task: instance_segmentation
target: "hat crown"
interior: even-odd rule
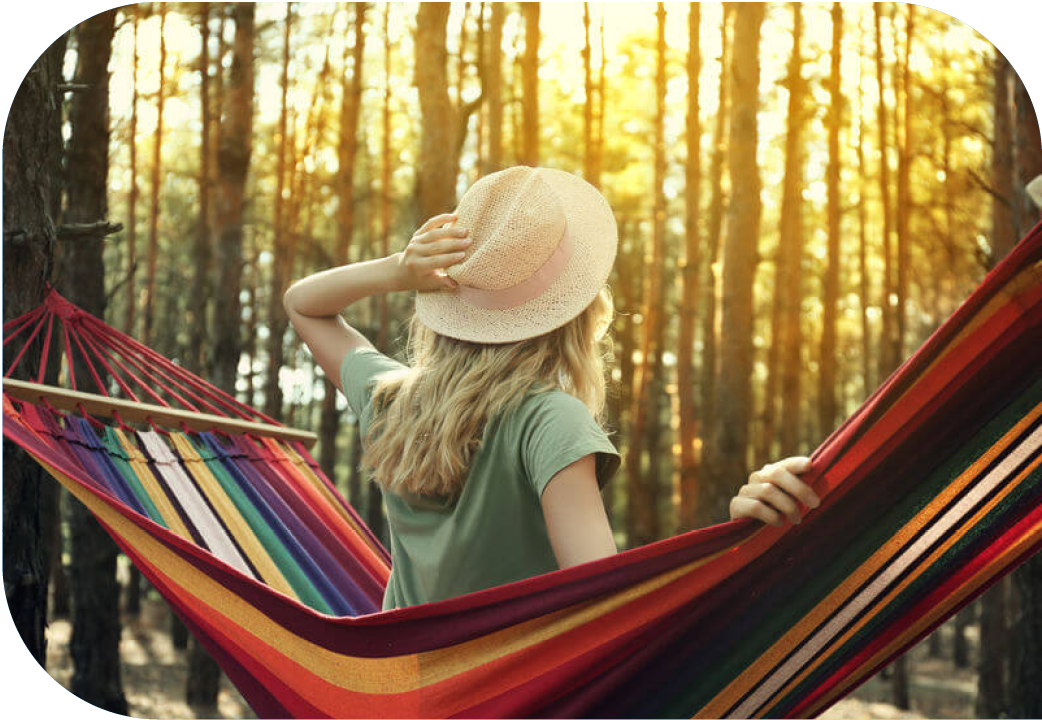
[[[468,229],[472,241],[462,261],[447,268],[447,274],[461,284],[487,290],[499,290],[515,286],[532,276],[554,252],[561,240],[567,224],[563,207],[553,188],[541,177],[538,167],[516,166],[484,176],[472,185],[462,197],[456,211],[458,225]]]

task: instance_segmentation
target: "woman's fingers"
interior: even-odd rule
[[[452,237],[433,241],[418,241],[414,247],[417,253],[424,256],[440,255],[463,250],[469,247],[471,240],[467,238]]]
[[[809,485],[798,478],[789,471],[783,462],[765,465],[764,468],[751,474],[750,482],[770,483],[780,488],[792,496],[800,500],[809,507],[814,508],[820,506],[820,499]]]
[[[445,268],[458,262],[464,258],[465,254],[463,251],[443,254],[417,257],[414,263],[417,267],[428,269],[438,269]]]
[[[800,508],[792,497],[772,483],[745,484],[739,491],[739,495],[758,500],[785,515],[791,523],[798,524],[801,520]]]
[[[469,235],[469,229],[458,226],[446,226],[436,228],[423,232],[418,231],[412,238],[419,243],[429,243],[443,238],[452,237],[465,237]]]
[[[428,219],[416,232],[414,236],[424,233],[431,229],[445,224],[453,220],[457,217],[454,213],[442,213]]]
[[[773,526],[779,527],[785,524],[781,514],[775,509],[755,498],[739,495],[732,498],[730,508],[732,519],[747,517],[758,519]]]

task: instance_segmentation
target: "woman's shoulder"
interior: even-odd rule
[[[514,414],[521,429],[530,428],[535,425],[550,424],[568,424],[593,422],[592,414],[583,401],[576,396],[560,388],[549,388],[530,392],[519,404]]]

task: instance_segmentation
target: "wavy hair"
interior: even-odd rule
[[[506,413],[530,394],[560,389],[581,399],[598,422],[602,421],[606,392],[605,362],[613,349],[609,333],[615,306],[606,284],[587,308],[570,322],[546,334],[513,343],[493,344],[470,342],[441,335],[422,324],[415,314],[409,319],[406,368],[378,375],[373,390],[373,416],[365,437],[361,465],[384,490],[455,498],[462,491],[473,455],[479,448],[486,424],[499,413]]]

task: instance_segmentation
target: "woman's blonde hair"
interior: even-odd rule
[[[373,417],[365,437],[361,464],[385,490],[455,498],[462,490],[472,457],[480,445],[486,424],[495,416],[516,406],[530,393],[559,388],[581,399],[599,423],[602,419],[606,392],[605,361],[613,345],[608,333],[614,312],[613,300],[605,285],[588,307],[573,320],[549,333],[514,343],[486,344],[455,339],[430,330],[413,315],[408,323],[407,368],[379,375],[373,389]]]

